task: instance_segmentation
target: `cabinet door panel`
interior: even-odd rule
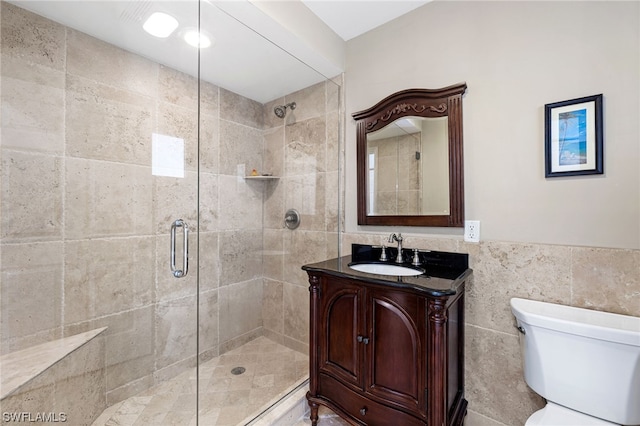
[[[322,299],[322,320],[324,334],[322,338],[323,346],[320,356],[321,365],[320,369],[337,376],[349,382],[362,386],[360,370],[361,360],[361,348],[357,341],[360,311],[359,307],[360,299],[359,295],[360,291],[357,287],[346,285],[340,282],[329,282],[323,290]]]
[[[419,308],[418,298],[410,295],[403,296],[406,300],[397,301],[398,295],[387,295],[380,293],[372,293],[369,306],[371,310],[371,339],[367,353],[367,357],[369,361],[369,373],[367,379],[368,392],[385,399],[395,401],[406,407],[424,414],[424,393],[425,385],[423,365],[424,364],[421,337],[418,327],[412,318],[416,318]]]

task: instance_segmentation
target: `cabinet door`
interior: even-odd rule
[[[422,417],[426,414],[425,390],[426,384],[426,349],[423,340],[425,326],[424,322],[425,314],[424,299],[406,292],[379,290],[372,290],[367,297],[368,323],[370,339],[366,349],[365,357],[368,368],[366,379],[366,392],[388,401],[392,401]]]
[[[320,337],[319,370],[347,382],[352,383],[361,388],[363,384],[361,372],[362,354],[361,345],[358,340],[361,321],[363,320],[360,306],[362,299],[361,295],[363,291],[361,287],[351,284],[347,281],[332,278],[324,281],[321,289],[320,318],[320,325],[319,329]]]

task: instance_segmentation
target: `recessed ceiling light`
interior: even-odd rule
[[[178,21],[173,17],[165,13],[159,12],[155,12],[147,19],[143,25],[143,29],[152,35],[161,38],[165,38],[169,36],[178,26]]]
[[[211,39],[206,35],[194,29],[188,29],[184,34],[184,40],[190,45],[194,47],[201,48],[206,48],[212,45]]]

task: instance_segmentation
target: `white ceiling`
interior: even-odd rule
[[[432,0],[301,0],[307,7],[345,41],[349,40],[411,11],[431,1]]]
[[[274,27],[273,21],[265,22],[268,18],[249,1],[201,1],[201,29],[214,38],[214,45],[200,52],[200,76],[205,80],[261,103],[265,103],[329,78],[342,71],[331,66],[322,67],[323,58],[311,58],[318,53],[306,51],[302,60],[291,55],[268,40],[269,35],[261,35],[238,21],[250,20],[252,27],[268,28],[272,35],[284,29]],[[186,0],[8,0],[14,4],[117,46],[194,76],[198,74],[198,57],[196,49],[185,44],[180,37],[180,31],[187,27],[197,27],[198,2]],[[430,0],[403,0],[391,1],[369,0],[302,0],[304,4],[345,41],[385,23],[420,6]],[[170,37],[162,40],[149,35],[141,29],[143,21],[156,10],[172,14],[180,23],[179,29]],[[295,44],[295,40],[281,34],[279,39]],[[314,64],[318,71],[309,67],[305,62]]]

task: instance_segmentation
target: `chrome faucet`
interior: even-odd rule
[[[389,243],[394,243],[392,242],[397,241],[398,244],[397,255],[395,262],[398,263],[403,263],[404,261],[402,251],[402,243],[403,239],[401,233],[396,234],[395,233],[391,234],[388,240]]]

